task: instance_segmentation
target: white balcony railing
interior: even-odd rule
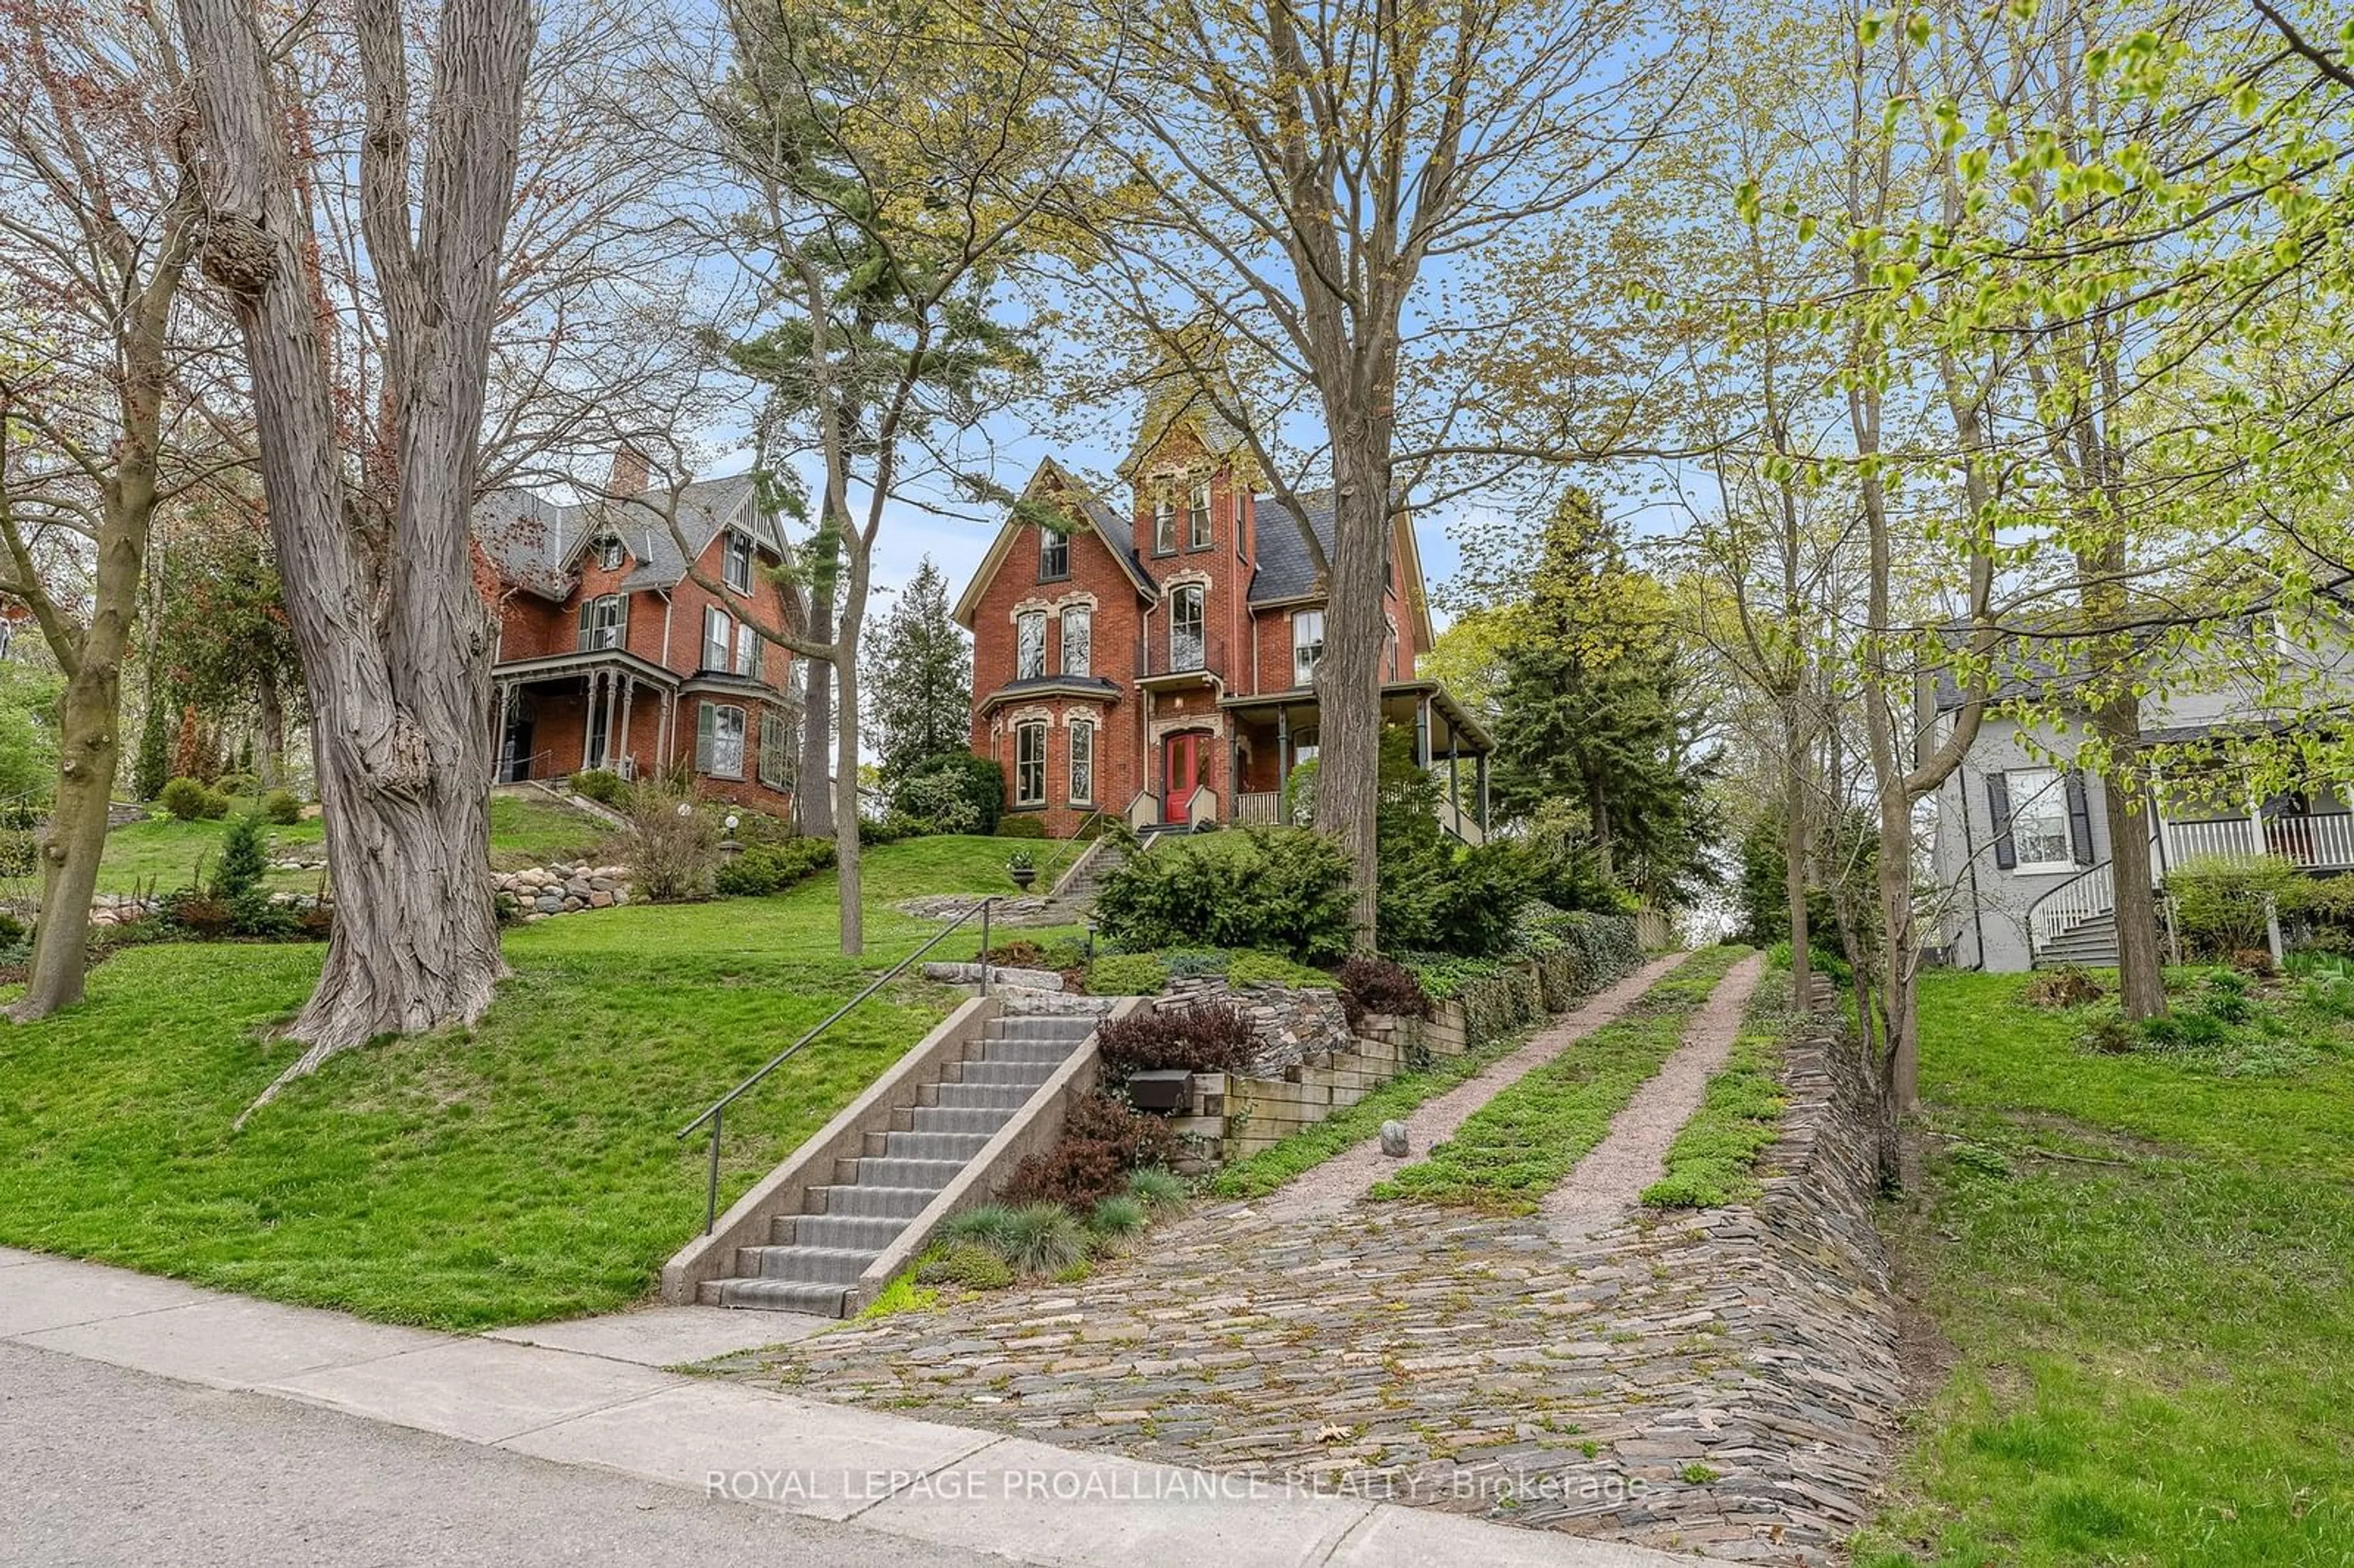
[[[2243,856],[2262,853],[2282,856],[2305,870],[2354,870],[2354,813],[2339,812],[2285,814],[2254,820],[2243,817],[2167,822],[2168,853],[2176,863],[2201,855]]]

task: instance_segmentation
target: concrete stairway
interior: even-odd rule
[[[892,1108],[888,1131],[865,1133],[862,1156],[835,1159],[832,1183],[808,1189],[802,1213],[775,1217],[767,1244],[736,1248],[737,1277],[704,1282],[697,1296],[704,1303],[843,1317],[850,1289],[877,1257],[1035,1097],[1057,1069],[1093,1033],[1110,1001],[1090,1011],[1015,1013],[991,1019],[962,1059],[948,1063],[938,1076],[914,1086],[912,1102]]]
[[[2033,967],[2042,969],[2073,966],[2084,968],[2114,967],[2118,961],[2116,931],[2114,912],[2093,916],[2036,948],[2033,957]]]

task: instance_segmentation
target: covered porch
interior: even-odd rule
[[[498,738],[494,778],[501,783],[551,779],[590,769],[609,770],[630,779],[657,768],[673,753],[679,680],[673,673],[624,651],[596,650],[500,663],[493,668],[494,733]]]
[[[2150,793],[2156,803],[2153,848],[2158,872],[2200,856],[2278,855],[2301,870],[2323,873],[2354,871],[2354,786],[2322,776],[2308,777],[2286,790],[2269,791],[2260,787],[2246,758],[2233,755],[2239,742],[2288,734],[2285,727],[2232,723],[2186,726],[2144,737],[2179,747],[2149,771]]]
[[[1416,762],[1440,777],[1440,825],[1467,844],[1485,842],[1489,816],[1489,759],[1494,746],[1482,726],[1436,680],[1418,679],[1384,683],[1382,689],[1384,724],[1412,731]],[[1233,799],[1225,819],[1238,825],[1288,825],[1294,818],[1287,783],[1295,766],[1318,755],[1320,708],[1313,690],[1297,690],[1279,694],[1224,698],[1218,705],[1229,720]]]

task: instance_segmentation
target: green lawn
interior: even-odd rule
[[[1803,1016],[1793,1004],[1791,977],[1787,965],[1770,962],[1749,1002],[1727,1061],[1706,1083],[1701,1102],[1667,1150],[1662,1178],[1644,1190],[1642,1202],[1652,1208],[1710,1208],[1755,1200],[1761,1189],[1752,1174],[1758,1161],[1778,1139],[1786,1099],[1780,1088],[1786,1045]]]
[[[1925,976],[1921,1008],[1929,1151],[1912,1193],[1888,1215],[1906,1281],[1953,1349],[1955,1370],[1916,1422],[1916,1441],[1893,1485],[1893,1501],[1857,1560],[1867,1568],[1903,1563],[2044,1565],[2339,1565],[2354,1563],[2354,1061],[2324,1018],[2293,1014],[2317,1055],[2285,1075],[2225,1075],[2212,1065],[2172,1056],[2094,1054],[2078,1045],[2084,1014],[2038,1011],[2019,999],[2025,976]]]
[[[217,858],[226,820],[183,821],[160,812],[147,821],[122,825],[111,831],[100,869],[100,891],[123,894],[153,884],[165,891],[193,884],[200,859],[209,872]],[[491,858],[499,869],[517,869],[584,856],[613,836],[609,825],[552,800],[501,796],[491,800]],[[323,823],[315,816],[293,824],[270,827],[272,856],[289,855],[316,849],[323,841]],[[268,880],[272,888],[310,891],[319,880],[317,872],[271,872]],[[234,810],[249,810],[251,802],[239,800]]]
[[[1423,1160],[1407,1166],[1371,1189],[1376,1198],[1414,1198],[1509,1213],[1529,1213],[1606,1134],[1611,1120],[1681,1043],[1685,1023],[1746,948],[1726,946],[1697,951],[1656,982],[1617,1021],[1585,1036],[1554,1059],[1496,1095]]]
[[[0,1243],[91,1257],[254,1294],[444,1327],[479,1327],[618,1308],[646,1294],[659,1266],[703,1221],[705,1143],[673,1136],[697,1111],[938,927],[896,915],[889,901],[924,891],[1005,890],[1002,840],[941,837],[875,849],[867,859],[867,961],[845,961],[835,951],[831,874],[775,897],[607,911],[520,927],[505,942],[515,973],[477,1029],[375,1046],[337,1059],[232,1135],[228,1123],[294,1054],[256,1032],[300,1005],[320,965],[321,947],[164,944],[125,950],[91,972],[88,1003],[39,1025],[0,1026]],[[796,1146],[955,1004],[952,991],[903,981],[781,1070],[727,1118],[723,1202]],[[941,949],[969,956],[977,944],[960,933]]]

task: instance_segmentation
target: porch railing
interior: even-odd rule
[[[2168,820],[2167,829],[2170,856],[2177,862],[2208,854],[2240,856],[2261,853],[2281,856],[2303,870],[2354,870],[2354,812],[2334,811],[2280,815],[2252,820],[2245,817],[2177,821]]]
[[[2033,946],[2039,949],[2094,919],[2112,913],[2115,908],[2114,861],[2105,860],[2040,897],[2029,909]]]
[[[1281,796],[1279,791],[1237,793],[1235,798],[1234,820],[1236,824],[1246,826],[1274,826],[1279,822]]]

